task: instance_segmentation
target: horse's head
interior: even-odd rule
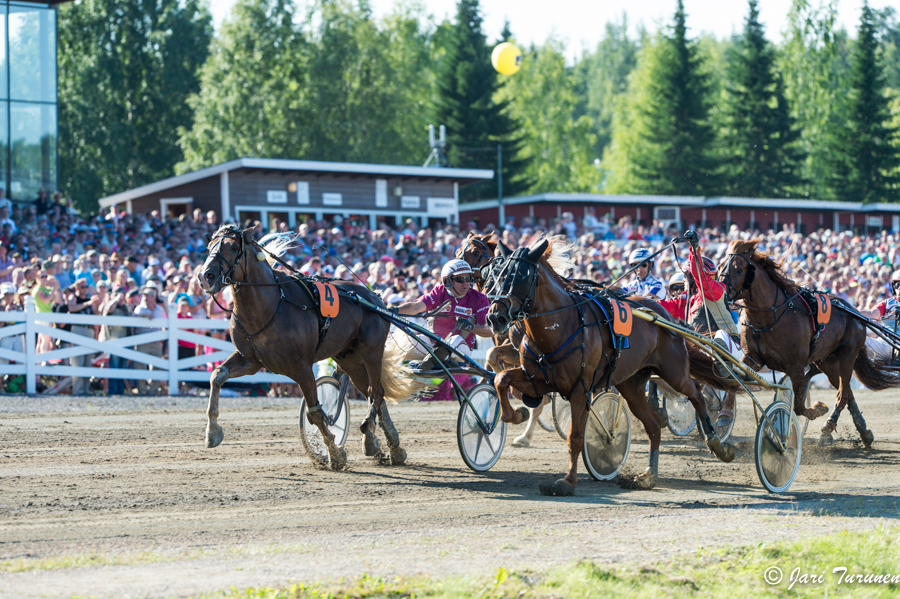
[[[485,278],[485,274],[481,270],[489,265],[495,253],[497,245],[495,241],[492,241],[493,233],[487,234],[477,234],[473,230],[463,242],[456,252],[456,258],[462,259],[470,265],[475,273],[475,282],[481,284]]]
[[[246,274],[247,262],[246,258],[247,254],[254,242],[252,236],[255,226],[242,230],[237,226],[232,224],[222,225],[213,235],[207,237],[209,255],[198,273],[198,278],[201,288],[211,295],[215,295],[224,287],[236,281],[236,271],[241,271],[242,279]]]
[[[502,243],[498,242],[499,257],[492,263],[490,275],[492,282],[489,296],[492,300],[487,317],[487,322],[494,334],[501,335],[506,333],[514,320],[522,320],[533,309],[540,266],[540,259],[548,245],[548,241],[544,240],[533,248],[520,248],[513,251]]]
[[[757,268],[754,264],[753,260],[758,240],[743,241],[739,240],[730,242],[726,258],[719,267],[717,273],[717,279],[725,285],[726,301],[731,302],[741,298],[750,289],[755,277]]]

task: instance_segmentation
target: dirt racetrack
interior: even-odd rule
[[[564,443],[556,434],[538,430],[534,448],[519,449],[509,446],[522,427],[511,427],[503,457],[487,475],[468,471],[458,453],[455,437],[457,404],[418,403],[393,406],[392,414],[409,457],[405,467],[381,466],[364,457],[354,428],[348,441],[349,472],[315,471],[298,441],[296,400],[223,398],[221,418],[226,440],[216,449],[204,448],[204,398],[0,398],[0,597],[163,597],[363,575],[493,573],[498,567],[538,569],[583,558],[608,563],[657,561],[702,547],[749,544],[894,523],[900,512],[900,392],[856,392],[876,440],[873,450],[864,450],[846,413],[829,448],[817,444],[819,420],[806,433],[801,470],[789,494],[769,495],[757,481],[752,455],[753,418],[749,400],[741,398],[735,436],[738,458],[731,464],[718,463],[693,435],[681,440],[665,431],[660,463],[661,485],[651,491],[634,491],[592,481],[583,469],[575,498],[541,497],[537,484],[562,474],[568,461]],[[629,467],[634,472],[646,466],[646,437],[635,421]],[[833,391],[815,391],[814,398],[833,404]],[[363,415],[362,403],[350,406],[354,423]]]

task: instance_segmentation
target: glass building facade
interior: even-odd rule
[[[54,7],[45,3],[6,1],[0,0],[0,184],[11,200],[33,200],[42,188],[50,193],[56,191],[58,183],[58,156],[57,149],[58,127],[57,92],[57,15]]]

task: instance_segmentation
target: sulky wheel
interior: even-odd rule
[[[571,407],[568,401],[562,398],[558,393],[553,393],[551,402],[553,421],[555,429],[559,435],[563,440],[567,440],[571,425]]]
[[[336,445],[342,448],[347,438],[350,418],[349,403],[347,397],[346,388],[349,384],[349,379],[341,378],[346,381],[343,391],[341,384],[331,376],[324,376],[316,379],[316,390],[319,403],[322,407],[329,430],[334,436]],[[307,407],[304,399],[301,405],[299,423],[300,433],[306,438],[306,446],[324,459],[328,460],[328,452],[319,429],[307,420]]]
[[[595,394],[587,418],[585,429],[582,456],[586,469],[595,480],[610,480],[615,478],[628,458],[631,441],[631,415],[616,392],[601,392]]]
[[[802,437],[798,421],[789,405],[779,401],[771,404],[765,411],[766,418],[760,418],[756,435],[755,458],[757,473],[762,484],[770,493],[782,493],[790,487],[795,478],[801,461]]]
[[[776,391],[775,401],[783,401],[793,408],[793,392],[786,392]],[[810,420],[805,416],[798,416],[797,419],[801,429],[801,434],[805,435]],[[810,393],[810,389],[812,385],[810,381],[805,391],[804,404],[806,408],[812,408],[813,404]],[[780,380],[778,384],[786,385],[791,388],[792,382],[789,376],[785,374]]]
[[[505,443],[508,424],[500,420],[500,403],[494,387],[490,384],[482,383],[472,388],[468,393],[469,401],[461,401],[457,425],[457,437],[460,454],[467,466],[475,472],[487,472],[499,459]],[[479,422],[474,413],[479,416],[486,429]]]
[[[666,393],[661,386],[660,390],[664,400],[664,405],[668,418],[668,428],[675,436],[687,436],[696,426],[696,413],[692,405],[686,396],[678,394],[671,396]]]
[[[718,411],[722,409],[725,398],[726,392],[715,389],[708,385],[704,385],[701,390],[702,397],[706,404],[707,412],[709,417],[719,436],[721,442],[725,442],[729,437],[733,429],[737,414],[736,404],[735,402],[734,416],[728,425],[720,427],[716,425],[718,418]],[[702,437],[702,426],[696,426]],[[699,425],[699,414],[695,419],[697,424]]]

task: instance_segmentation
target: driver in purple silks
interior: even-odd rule
[[[474,349],[476,336],[491,337],[491,331],[486,325],[486,317],[490,302],[487,297],[472,286],[473,273],[470,265],[462,260],[454,259],[449,261],[443,266],[441,274],[442,283],[416,300],[402,304],[396,309],[400,315],[414,315],[433,310],[449,301],[448,308],[436,315],[433,322],[433,331],[451,347],[462,351]],[[422,345],[423,341],[410,339],[413,346],[408,355],[414,358],[429,357],[416,368],[422,371],[434,370],[438,365]],[[435,354],[441,362],[445,362],[452,354],[444,345],[433,344]]]

